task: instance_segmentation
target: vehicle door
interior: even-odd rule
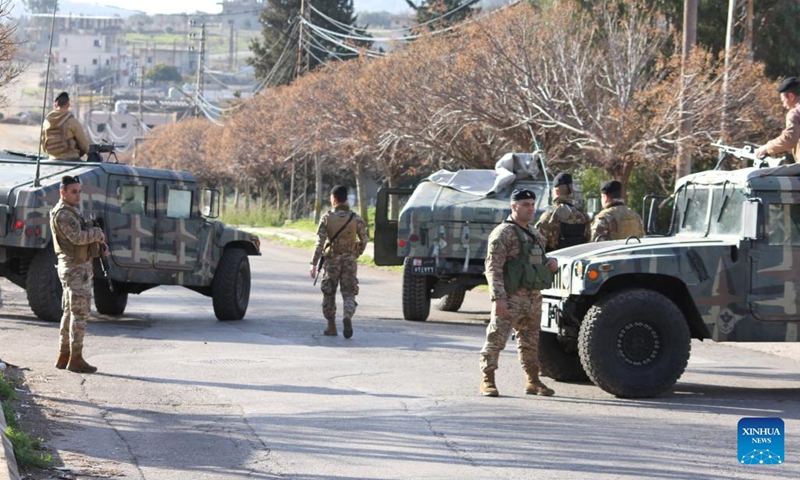
[[[376,205],[374,241],[374,260],[376,264],[381,266],[402,265],[404,261],[404,256],[398,255],[398,249],[406,245],[398,245],[398,219],[401,205],[405,203],[414,190],[410,188],[383,188],[378,191],[378,197]],[[390,208],[393,203],[395,208]]]
[[[158,180],[156,186],[159,206],[157,216],[154,267],[159,268],[181,270],[191,270],[196,267],[198,251],[198,237],[203,221],[197,208],[196,185],[168,180]]]
[[[156,226],[156,217],[155,180],[147,178],[111,175],[109,179],[108,201],[106,203],[106,213],[103,219],[112,261],[121,266],[139,268],[150,268],[153,260]]]
[[[751,311],[757,319],[765,321],[785,321],[800,320],[800,234],[800,198],[791,198],[786,194],[783,198],[764,199],[763,210],[764,217],[763,226],[764,230],[758,241],[754,242],[751,258],[751,290],[748,299]]]

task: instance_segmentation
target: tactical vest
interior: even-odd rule
[[[610,240],[615,240],[626,239],[631,236],[642,237],[644,234],[642,225],[639,216],[625,205],[619,205],[618,208],[612,207],[608,213],[615,220],[617,227],[616,231],[610,233]]]
[[[76,149],[71,145],[67,136],[66,124],[69,119],[73,118],[73,114],[69,112],[61,121],[56,124],[50,123],[48,127],[44,132],[44,149],[46,153],[52,156],[59,156],[71,152]]]
[[[84,263],[90,259],[90,245],[75,245],[64,236],[58,228],[56,224],[56,218],[61,211],[65,211],[77,218],[83,230],[86,226],[86,221],[75,208],[63,202],[61,202],[57,208],[51,213],[50,224],[53,235],[53,241],[54,249],[56,254],[63,254],[71,261],[77,263]]]
[[[326,233],[328,240],[323,253],[326,256],[347,254],[358,255],[357,228],[356,219],[354,218],[347,223],[353,213],[348,210],[333,210],[328,217],[326,224]],[[345,227],[331,244],[330,239],[340,231],[344,225]]]
[[[544,263],[545,257],[542,249],[538,242],[526,241],[525,234],[519,226],[513,226],[519,240],[520,250],[518,258],[507,259],[503,269],[505,288],[507,294],[514,294],[520,287],[534,290],[541,290],[552,286],[554,275]]]

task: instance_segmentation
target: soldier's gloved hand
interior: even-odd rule
[[[310,276],[311,278],[315,278],[316,276],[316,270],[317,270],[315,265],[311,265],[310,268]]]
[[[508,309],[507,302],[506,298],[499,298],[495,300],[495,312],[498,317],[506,317],[508,314]]]
[[[100,245],[100,253],[102,257],[106,258],[110,256],[110,251],[107,244],[105,242],[101,242]]]

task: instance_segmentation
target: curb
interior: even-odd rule
[[[12,445],[5,433],[6,427],[6,422],[3,414],[2,413],[2,404],[0,401],[0,439],[2,440],[3,448],[0,448],[0,480],[20,480],[20,477]]]

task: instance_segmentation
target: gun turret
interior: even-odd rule
[[[115,154],[116,145],[112,143],[110,144],[89,144],[89,150],[87,156],[87,162],[104,162],[103,157],[99,154],[104,153],[110,154],[105,158],[106,163],[112,155],[116,161],[117,160],[116,153]]]
[[[785,159],[767,156],[763,156],[760,158],[755,157],[755,147],[751,145],[746,145],[742,148],[738,148],[722,144],[723,143],[714,143],[710,145],[718,148],[719,152],[719,159],[714,169],[719,170],[723,160],[729,155],[742,159],[752,160],[754,168],[761,168],[765,166],[776,167]]]

